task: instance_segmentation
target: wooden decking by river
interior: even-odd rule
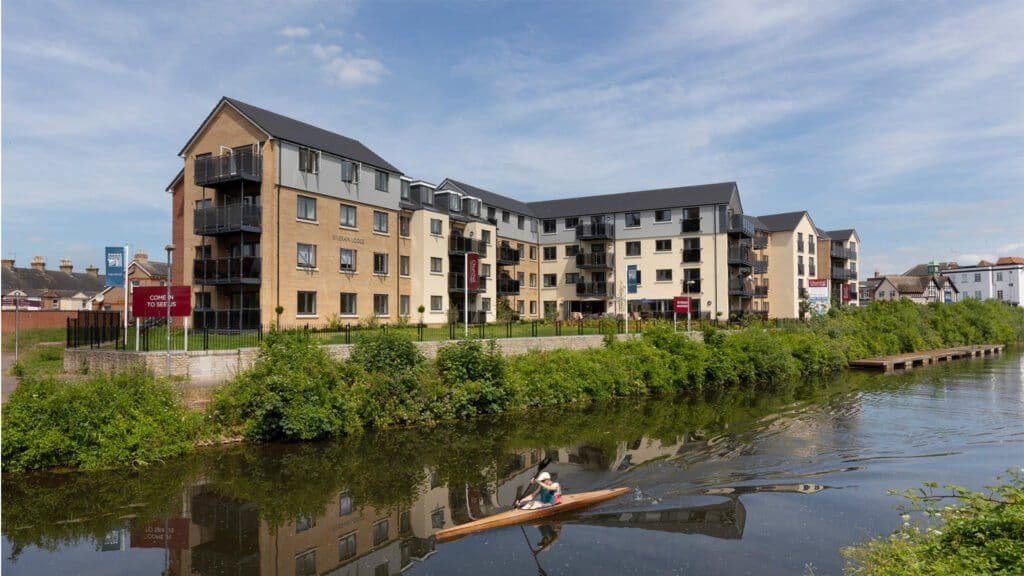
[[[868,369],[881,369],[888,373],[900,369],[904,369],[957,359],[984,356],[1002,353],[1004,345],[1000,344],[989,344],[987,345],[973,345],[901,354],[896,355],[863,359],[849,362],[850,367]]]

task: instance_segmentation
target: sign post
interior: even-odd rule
[[[825,314],[830,308],[829,279],[821,279],[813,278],[807,280],[808,290],[808,302],[811,314],[817,316]]]
[[[465,257],[465,275],[464,320],[464,336],[468,339],[469,327],[469,294],[471,290],[475,291],[479,289],[480,280],[479,277],[479,255],[475,253],[467,253]]]
[[[109,246],[105,248],[105,287],[114,287],[121,286],[123,290],[123,325],[125,340],[127,342],[128,334],[128,288],[125,259],[130,247],[126,244],[125,246]]]
[[[673,298],[673,306],[674,320],[677,314],[686,313],[687,319],[687,332],[691,332],[691,298],[684,296],[678,296]]]

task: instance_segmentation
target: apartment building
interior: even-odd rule
[[[807,211],[801,211],[758,216],[757,220],[768,239],[764,251],[770,261],[770,266],[762,277],[769,282],[771,289],[766,298],[768,316],[772,318],[797,318],[801,316],[801,301],[806,300],[808,280],[819,278],[820,252],[819,240],[821,236]]]
[[[953,263],[940,272],[954,281],[959,288],[962,297],[983,300],[994,299],[1014,306],[1024,306],[1021,284],[1024,279],[1024,257],[1001,257],[994,263],[984,260],[973,266],[959,266]]]
[[[827,253],[829,257],[829,264],[824,272],[823,276],[830,279],[832,305],[859,305],[859,298],[857,294],[858,284],[858,249],[860,241],[859,237],[854,229],[838,230],[827,231],[823,234],[829,239],[829,248]]]

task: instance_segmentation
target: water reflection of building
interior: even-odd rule
[[[664,509],[649,509],[634,511],[626,511],[604,514],[585,515],[576,520],[577,523],[605,527],[630,528],[687,534],[699,534],[724,539],[742,539],[745,523],[746,511],[741,501],[734,498],[719,503],[693,507],[683,507]]]

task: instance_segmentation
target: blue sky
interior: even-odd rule
[[[117,3],[58,1],[4,1],[2,17],[2,252],[24,265],[38,253],[53,267],[62,256],[73,259],[76,269],[102,262],[102,246],[129,243],[159,255],[170,234],[170,198],[163,190],[182,164],[176,153],[223,94],[357,138],[413,177],[438,182],[446,175],[527,200],[736,180],[747,212],[760,214],[808,209],[819,228],[857,228],[862,238],[862,270],[893,273],[930,258],[970,262],[1024,251],[1024,3],[727,1],[708,3],[294,2]]]

